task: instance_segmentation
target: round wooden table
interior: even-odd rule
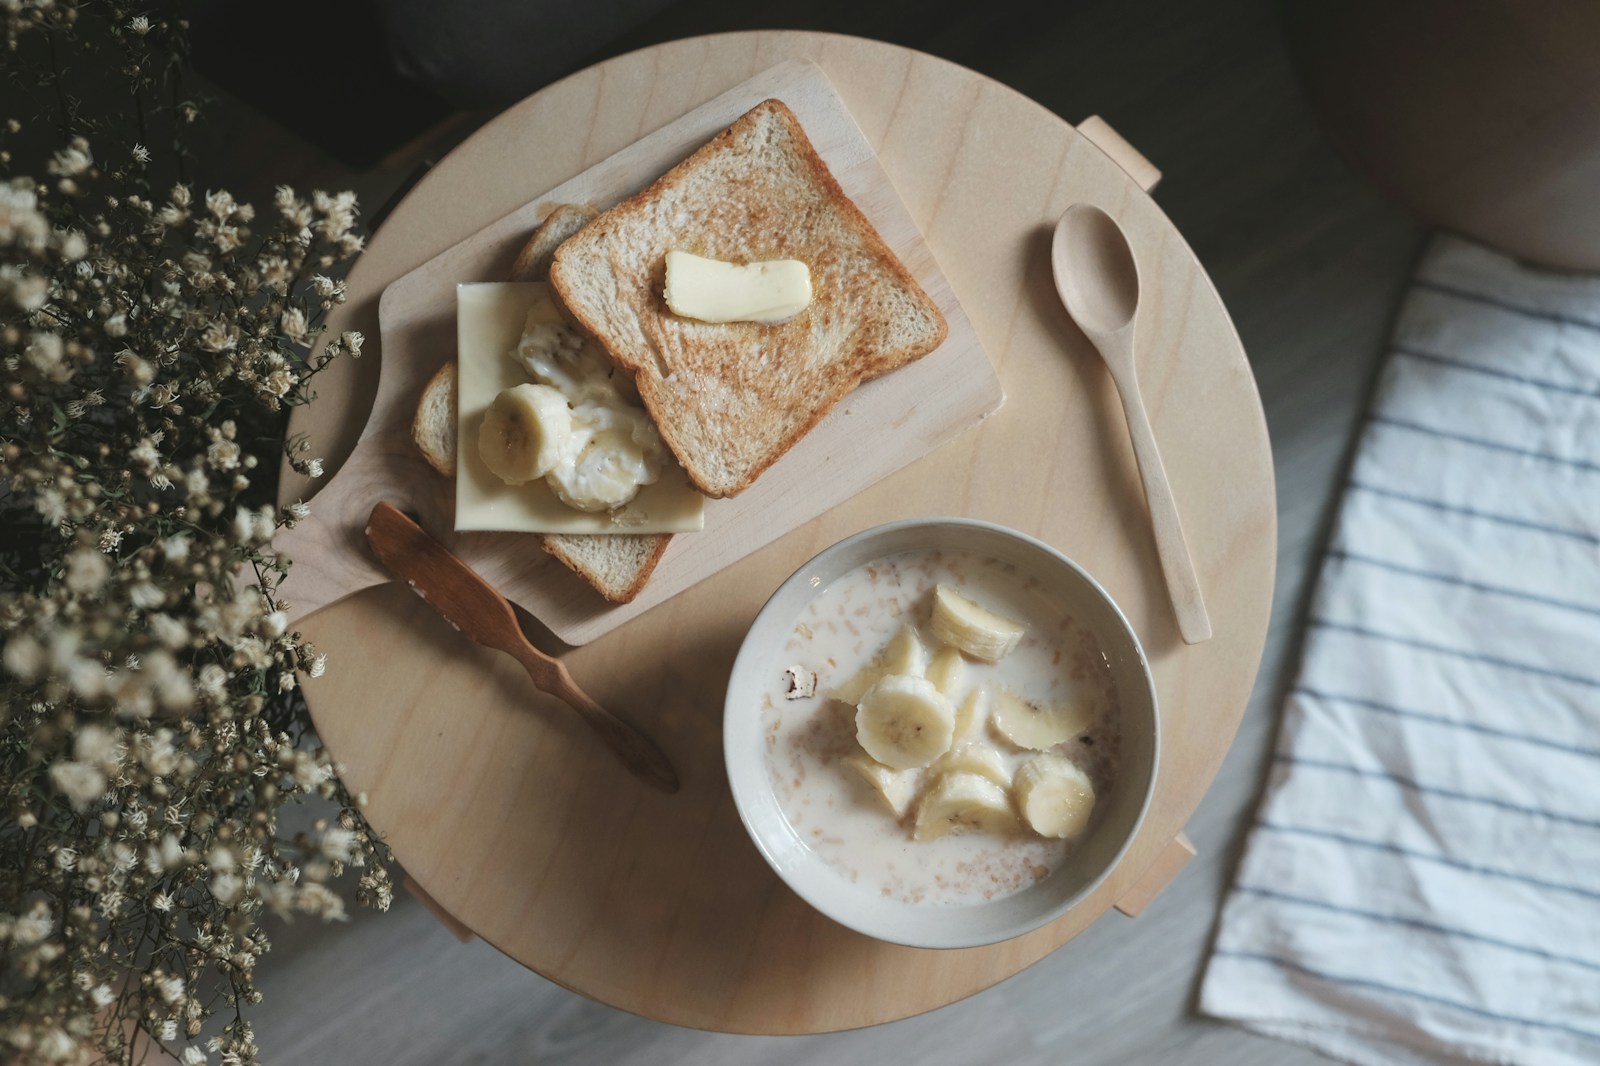
[[[1223,760],[1252,689],[1268,623],[1276,550],[1274,482],[1266,427],[1248,364],[1225,310],[1187,245],[1141,187],[1077,129],[1012,90],[961,67],[892,45],[839,36],[768,31],[684,40],[615,58],[543,90],[490,122],[433,169],[393,211],[353,270],[337,328],[365,329],[369,356],[337,366],[319,382],[320,398],[294,420],[332,465],[350,451],[376,388],[377,300],[386,285],[454,243],[718,93],[785,58],[808,57],[823,68],[878,153],[972,321],[1009,397],[998,414],[884,482],[566,658],[580,685],[659,740],[685,784],[671,797],[635,783],[564,706],[532,688],[515,661],[469,643],[399,584],[369,590],[312,615],[300,626],[329,656],[327,675],[306,685],[314,719],[352,791],[367,794],[366,812],[416,883],[459,922],[545,977],[613,1006],[675,1024],[737,1032],[803,1033],[865,1026],[929,1010],[984,989],[1042,958],[1138,889],[1146,872],[1163,861]],[[999,946],[941,952],[896,947],[855,934],[819,916],[782,885],[747,838],[732,804],[721,755],[724,686],[743,633],[769,592],[809,556],[846,535],[887,520],[953,513],[1001,522],[1041,537],[1086,566],[1120,603],[1151,657],[1161,704],[1164,760],[1151,813],[1124,862],[1090,900],[1052,925]],[[1206,596],[1215,638],[1191,647],[1179,641],[1120,407],[1102,364],[1059,306],[1049,275],[1049,232],[1066,205],[1086,198],[1115,210],[1140,257],[1145,292],[1137,323],[1141,381]],[[310,492],[303,480],[285,474],[286,501]]]

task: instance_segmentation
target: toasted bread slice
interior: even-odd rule
[[[608,601],[619,604],[631,602],[644,587],[671,540],[671,534],[547,534],[542,536],[542,545],[546,551],[587,581]]]
[[[535,230],[514,263],[509,281],[546,281],[554,255],[559,246],[595,218],[598,212],[590,206],[564,204],[555,206]]]
[[[452,360],[439,368],[424,387],[413,418],[412,438],[426,461],[442,475],[455,476],[457,457],[457,362]]]
[[[770,99],[757,106],[639,195],[603,213],[558,248],[550,273],[551,285],[569,313],[628,371],[664,439],[700,490],[712,497],[729,497],[743,491],[857,385],[925,355],[942,343],[948,329],[941,313],[837,183],[788,107]],[[663,297],[665,255],[675,249],[734,263],[797,258],[810,267],[814,294],[812,305],[787,322],[707,324],[672,315]]]
[[[671,534],[541,534],[542,547],[596,589],[606,599],[614,603],[630,603],[644,587],[671,539]],[[425,459],[441,474],[454,477],[456,469],[456,383],[457,363],[452,360],[435,373],[422,392],[413,420],[412,437]],[[560,243],[597,215],[592,208],[575,205],[558,205],[535,230],[517,260],[511,281],[545,281],[550,260]]]

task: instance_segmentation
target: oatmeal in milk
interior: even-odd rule
[[[903,902],[958,903],[997,898],[1026,888],[1065,861],[1112,787],[1119,742],[1119,710],[1109,668],[1095,635],[1046,599],[1038,582],[1009,564],[975,553],[928,550],[893,555],[858,568],[834,581],[811,601],[776,657],[762,709],[768,771],[783,812],[799,838],[843,877]]]

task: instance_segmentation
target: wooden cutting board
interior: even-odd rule
[[[822,514],[949,441],[1000,406],[1004,393],[961,305],[869,143],[818,65],[795,59],[772,67],[702,105],[451,247],[388,286],[379,304],[381,374],[376,402],[355,453],[318,497],[312,519],[281,535],[277,547],[295,560],[297,618],[361,588],[391,580],[365,549],[361,534],[373,504],[386,499],[417,514],[419,522],[511,600],[523,606],[569,645],[585,644]],[[557,203],[586,203],[604,209],[641,190],[760,101],[777,97],[792,109],[840,184],[943,312],[950,331],[937,351],[855,391],[747,491],[732,499],[708,501],[703,532],[675,535],[645,590],[630,604],[613,606],[541,549],[528,533],[453,533],[454,483],[430,470],[410,442],[410,424],[417,397],[428,378],[456,353],[456,285],[465,282],[505,280],[531,231]]]

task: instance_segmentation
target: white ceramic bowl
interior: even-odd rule
[[[995,524],[956,518],[927,518],[892,523],[854,535],[821,552],[781,584],[751,625],[734,665],[725,705],[724,742],[727,771],[738,811],[754,842],[772,868],[802,898],[831,919],[871,937],[915,947],[956,948],[993,943],[1021,935],[1059,918],[1095,890],[1122,858],[1143,821],[1153,793],[1158,761],[1159,734],[1155,695],[1147,660],[1127,620],[1098,583],[1067,557],[1037,539]],[[1039,579],[1042,593],[1097,636],[1110,665],[1123,716],[1118,775],[1091,829],[1063,865],[1042,880],[1015,894],[972,904],[908,903],[884,897],[876,886],[852,883],[813,852],[789,823],[772,786],[760,708],[761,695],[784,668],[781,649],[808,603],[832,582],[861,565],[895,554],[928,549],[972,552],[1015,565],[1020,575]]]

